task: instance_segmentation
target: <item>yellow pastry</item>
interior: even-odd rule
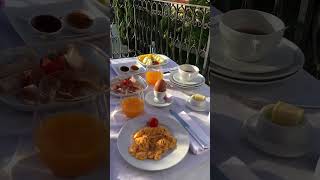
[[[304,109],[299,108],[290,104],[288,104],[280,101],[273,107],[272,114],[272,122],[280,125],[287,126],[294,126],[300,124],[304,119]]]

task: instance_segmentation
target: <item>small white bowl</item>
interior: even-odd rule
[[[83,10],[82,9],[81,12],[82,13],[86,15],[92,20],[92,24],[87,28],[79,28],[75,27],[70,24],[69,23],[67,20],[68,16],[72,13],[75,12],[80,11],[80,10],[76,10],[74,11],[70,11],[72,12],[68,13],[67,14],[63,19],[64,23],[68,29],[74,32],[75,33],[85,33],[89,32],[91,28],[95,25],[96,22],[94,17],[87,12]]]
[[[264,138],[274,143],[292,146],[290,145],[296,146],[309,144],[311,136],[310,132],[312,127],[310,123],[309,123],[307,119],[302,122],[302,123],[295,126],[283,126],[276,124],[271,121],[271,115],[274,104],[270,104],[262,108],[262,109],[258,118],[257,127],[256,131]]]
[[[29,20],[29,24],[34,32],[42,35],[48,36],[52,36],[56,35],[60,33],[64,27],[64,23],[63,22],[60,18],[50,14],[39,14],[31,16],[31,18]],[[34,27],[32,22],[34,19],[35,18],[39,16],[51,16],[57,19],[57,21],[58,19],[61,25],[60,29],[56,30],[58,31],[52,32],[45,32],[41,31]]]
[[[191,105],[197,107],[201,107],[205,106],[206,102],[206,98],[204,101],[198,101],[194,100],[191,96],[189,101]]]

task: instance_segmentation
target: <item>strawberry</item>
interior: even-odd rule
[[[147,123],[148,126],[151,127],[157,127],[158,125],[158,119],[154,117],[152,117]]]

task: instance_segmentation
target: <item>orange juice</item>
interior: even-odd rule
[[[39,154],[40,158],[56,176],[71,177],[81,176],[90,172],[99,167],[102,163],[107,161],[107,135],[105,127],[102,122],[95,119],[87,114],[81,113],[60,113],[45,120],[43,125],[36,131],[35,137],[36,145],[40,151]]]
[[[124,114],[129,118],[133,118],[137,116],[138,116],[143,113],[144,109],[144,102],[141,98],[137,97],[127,97],[121,101],[121,107]]]
[[[146,78],[147,82],[151,85],[155,85],[155,84],[158,80],[163,79],[163,75],[162,72],[158,71],[147,71],[145,77],[146,75]]]

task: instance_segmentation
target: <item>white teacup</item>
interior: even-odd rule
[[[179,66],[178,70],[181,80],[186,81],[192,81],[199,73],[199,68],[193,65],[188,64],[184,64]]]
[[[243,61],[252,62],[260,60],[276,46],[281,41],[285,28],[283,21],[277,17],[271,14],[260,11],[247,9],[230,10],[222,16],[219,27],[222,39],[225,46],[225,52],[235,59]]]
[[[159,103],[164,103],[165,101],[166,91],[162,92],[159,92],[154,90],[154,102]]]
[[[257,124],[257,129],[256,129],[259,134],[266,139],[274,143],[279,144],[293,146],[308,145],[310,142],[310,137],[311,127],[310,123],[306,120],[302,123],[295,126],[289,126],[291,127],[283,126],[279,125],[272,122],[270,118],[271,118],[272,110],[274,106],[274,104],[273,104],[265,106],[260,112],[260,115]]]

